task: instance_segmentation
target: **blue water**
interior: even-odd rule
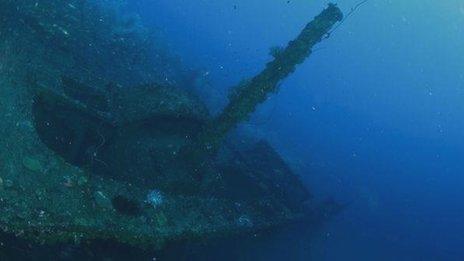
[[[369,0],[358,9],[326,40],[316,47],[317,51],[282,84],[280,92],[272,96],[243,128],[272,142],[319,198],[331,197],[348,204],[347,208],[329,223],[323,232],[308,240],[311,251],[301,251],[300,260],[445,260],[464,260],[464,203],[464,164],[461,158],[464,151],[464,75],[462,71],[464,59],[464,2],[456,0],[383,0]],[[281,45],[294,38],[305,24],[324,8],[327,1],[288,0],[233,0],[211,1],[165,0],[133,0],[134,7],[148,25],[160,28],[167,37],[170,47],[181,56],[185,64],[204,73],[208,88],[199,91],[212,109],[217,111],[224,105],[227,89],[260,71],[270,58],[269,47]],[[346,15],[359,1],[349,0],[338,3]],[[281,260],[270,254],[266,260]],[[292,237],[305,241],[295,233]]]

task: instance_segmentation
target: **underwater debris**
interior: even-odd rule
[[[4,180],[3,184],[5,188],[12,188],[14,185],[13,181],[11,179],[8,179]]]
[[[160,206],[164,203],[164,196],[162,192],[158,190],[154,189],[156,190],[151,190],[147,195],[145,202],[154,207],[154,208],[158,208]]]
[[[242,215],[238,218],[237,223],[240,227],[245,227],[249,228],[253,227],[253,222],[249,216],[247,215]]]
[[[63,183],[62,181],[63,186],[68,187],[66,188],[71,188],[75,186],[75,183],[72,177],[68,176],[64,176],[63,179]]]
[[[94,195],[94,198],[96,205],[103,209],[113,209],[113,204],[112,202],[104,192],[100,191],[96,191]]]
[[[86,185],[89,181],[88,177],[81,175],[83,176],[79,176],[77,180],[77,184],[78,186],[82,186]]]

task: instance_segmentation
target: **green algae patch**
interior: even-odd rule
[[[34,172],[39,173],[41,173],[45,172],[45,169],[44,165],[41,160],[38,159],[33,157],[25,157],[22,161],[23,166],[28,170]]]

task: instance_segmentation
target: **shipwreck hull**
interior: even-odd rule
[[[279,204],[271,198],[258,202],[252,196],[253,202],[239,201],[235,198],[174,195],[165,194],[164,204],[156,208],[144,203],[150,188],[141,186],[132,186],[126,182],[106,176],[92,174],[67,162],[43,143],[36,131],[33,114],[35,95],[25,85],[15,82],[13,78],[2,78],[0,92],[0,110],[3,112],[1,122],[0,156],[2,161],[1,167],[0,208],[0,224],[2,231],[43,243],[76,242],[97,239],[110,239],[134,245],[148,245],[160,248],[168,241],[230,235],[242,232],[265,229],[304,217],[308,213],[291,211],[283,202]],[[121,195],[140,207],[140,212],[133,216],[115,208],[113,199]],[[272,205],[271,210],[266,205]],[[236,203],[241,202],[239,208]]]
[[[146,87],[144,91],[130,91],[104,77],[91,77],[96,72],[102,75],[120,73],[125,67],[132,68],[119,81],[137,86],[148,78],[133,76],[133,72],[151,74],[132,64],[125,64],[116,68],[93,68],[116,57],[102,57],[97,65],[90,63],[84,69],[78,66],[83,57],[72,50],[90,39],[87,31],[78,32],[66,29],[77,25],[72,17],[79,14],[70,3],[52,1],[36,4],[32,1],[23,1],[21,8],[14,8],[15,0],[0,3],[4,37],[0,42],[1,59],[0,70],[0,191],[0,228],[3,233],[40,244],[82,243],[106,240],[132,246],[142,246],[159,249],[172,242],[202,240],[257,232],[305,220],[320,220],[338,211],[338,205],[333,202],[318,204],[311,201],[310,194],[276,152],[263,141],[248,152],[220,146],[227,132],[247,116],[267,92],[275,91],[278,82],[289,74],[310,52],[311,44],[316,44],[342,15],[333,4],[306,31],[317,29],[314,37],[301,37],[302,41],[291,44],[287,54],[300,54],[287,64],[281,56],[265,70],[265,75],[255,79],[256,85],[246,87],[217,122],[211,119],[201,103],[183,91],[177,91],[167,83]],[[134,53],[119,38],[106,41],[101,48],[109,44],[120,44],[128,61],[132,61]],[[70,12],[66,26],[52,26],[62,12]],[[281,77],[264,77],[285,64],[289,66]],[[154,81],[161,75],[174,72],[171,67],[148,79]],[[103,24],[100,33],[104,36],[108,25]],[[247,95],[247,88],[259,96]],[[174,73],[180,83],[182,76]],[[17,20],[13,19],[15,15],[24,17]],[[243,193],[237,194],[237,186]],[[47,12],[54,7],[56,12]],[[85,88],[90,84],[92,91]],[[199,161],[192,165],[192,159]],[[121,105],[131,104],[130,108]]]

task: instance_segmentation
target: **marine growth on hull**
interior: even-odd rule
[[[257,105],[265,101],[267,96],[277,91],[280,82],[290,74],[309,56],[314,45],[321,41],[342,18],[340,10],[332,3],[309,23],[294,40],[276,54],[263,71],[239,87],[223,111],[216,117],[211,116],[205,106],[190,89],[186,69],[173,54],[164,47],[163,39],[145,28],[137,17],[123,14],[123,1],[22,1],[2,0],[0,4],[0,48],[2,59],[0,69],[0,222],[1,232],[32,242],[46,244],[108,240],[130,245],[161,248],[168,242],[214,238],[261,231],[305,220],[320,220],[338,210],[336,202],[321,203],[313,202],[307,189],[274,149],[265,141],[239,146],[228,134],[252,114]]]

